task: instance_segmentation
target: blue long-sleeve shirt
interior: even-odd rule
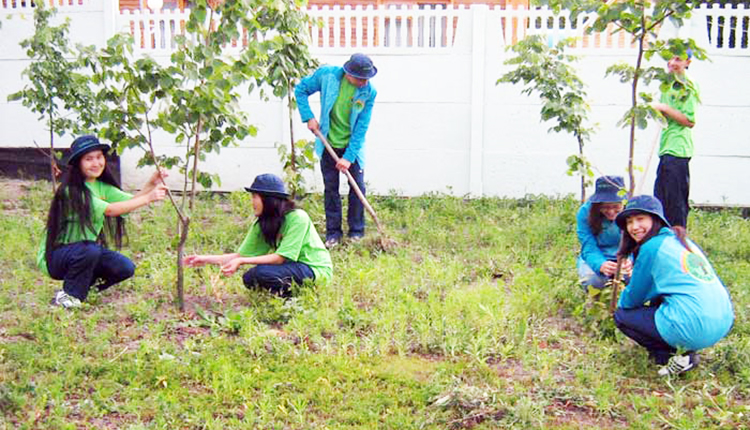
[[[587,201],[579,210],[577,216],[577,233],[579,241],[581,245],[581,257],[588,266],[594,271],[600,273],[600,269],[603,263],[615,260],[617,251],[619,246],[621,231],[614,222],[604,219],[602,223],[602,230],[599,235],[594,235],[591,229],[588,221],[588,217],[592,203]]]
[[[641,307],[646,302],[661,297],[663,301],[655,315],[656,330],[668,344],[676,348],[681,347],[687,350],[697,350],[711,346],[727,335],[733,324],[734,318],[733,306],[728,292],[701,250],[693,242],[688,240],[691,251],[686,250],[671,230],[665,227],[655,236],[642,245],[634,265],[631,280],[619,299],[619,306],[626,309]]]
[[[295,94],[302,122],[315,118],[309,104],[308,97],[316,92],[320,92],[321,108],[320,116],[318,120],[321,133],[326,137],[330,129],[330,115],[339,93],[339,89],[344,75],[343,67],[331,66],[322,66],[312,74],[302,79],[295,89]],[[370,121],[373,107],[377,92],[369,81],[366,85],[357,89],[353,97],[350,120],[351,134],[348,145],[343,155],[345,159],[352,163],[358,162],[360,167],[364,169],[365,163],[364,151],[365,137]],[[318,156],[323,155],[324,147],[320,139],[316,139],[315,151]]]

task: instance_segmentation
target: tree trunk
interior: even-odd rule
[[[586,198],[585,179],[586,174],[586,170],[580,171],[581,181],[580,185],[581,187],[581,203],[585,203]],[[579,159],[582,164],[584,159],[583,156],[583,151],[584,143],[580,135],[577,137],[579,149]],[[583,167],[586,168],[585,164]]]
[[[184,312],[185,308],[184,303],[184,271],[183,260],[185,244],[188,237],[190,218],[185,217],[184,221],[178,218],[178,228],[180,231],[180,238],[177,250],[177,305],[180,312]]]
[[[56,177],[56,164],[54,152],[54,136],[52,112],[51,106],[50,105],[49,116],[50,145],[49,163],[50,161],[50,177],[52,186],[52,190],[53,196],[57,188]]]

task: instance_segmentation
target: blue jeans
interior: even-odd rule
[[[690,158],[682,158],[669,155],[661,156],[657,171],[657,175],[654,187],[654,196],[659,199],[663,206],[665,216],[667,220],[673,226],[679,226],[686,227],[689,210],[689,193],[690,181],[689,164]]]
[[[307,264],[293,261],[289,261],[283,264],[277,265],[264,264],[255,266],[243,274],[243,284],[249,289],[258,288],[267,290],[274,294],[284,297],[290,297],[292,283],[298,285],[302,285],[305,279],[315,280],[314,272]]]
[[[325,150],[321,159],[321,169],[324,182],[324,206],[326,214],[326,240],[333,239],[339,239],[343,236],[342,225],[342,205],[339,190],[340,172],[336,169],[334,160]],[[360,237],[364,235],[365,227],[364,206],[350,185],[349,191],[347,221],[349,229],[348,233],[349,237]],[[364,195],[365,193],[364,172],[356,161],[350,166],[349,171]],[[335,153],[340,157],[344,154],[345,149],[334,148]]]
[[[95,284],[100,291],[134,276],[135,266],[131,260],[119,253],[108,249],[92,241],[82,241],[60,246],[52,251],[50,259],[47,263],[48,271],[52,279],[63,280],[63,290],[68,294],[82,301],[86,299],[90,289]]]
[[[669,358],[675,354],[677,350],[666,342],[658,332],[655,322],[655,314],[658,308],[659,304],[652,306],[629,309],[618,308],[614,315],[614,320],[616,325],[621,332],[648,350],[650,357],[658,364],[662,365],[667,364]]]

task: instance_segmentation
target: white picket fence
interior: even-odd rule
[[[594,14],[582,14],[572,20],[564,13],[558,14],[547,8],[492,9],[484,5],[460,6],[453,8],[403,6],[383,8],[357,5],[353,6],[316,6],[310,8],[306,11],[316,24],[310,27],[310,43],[313,50],[324,52],[345,49],[356,49],[374,53],[384,52],[447,51],[451,49],[469,48],[471,32],[466,27],[472,20],[472,14],[492,25],[502,26],[503,44],[510,45],[530,34],[544,35],[552,43],[564,38],[576,38],[575,48],[589,50],[609,50],[632,49],[636,47],[626,34],[611,26],[604,32],[587,34],[586,29],[594,19]],[[694,11],[696,26],[705,23],[706,33],[698,36],[708,41],[711,49],[737,55],[747,55],[750,51],[748,44],[748,24],[750,12],[743,4],[735,8],[715,4],[702,4]],[[182,33],[189,10],[181,11],[177,10],[154,12],[147,10],[124,11],[117,16],[117,29],[131,33],[136,39],[135,47],[145,51],[169,51],[175,48],[174,36]],[[234,41],[232,47],[241,47],[243,41]],[[65,0],[71,2],[83,2],[86,0]]]

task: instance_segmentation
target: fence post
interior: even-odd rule
[[[472,61],[471,74],[470,146],[469,157],[469,191],[472,196],[480,198],[483,194],[483,180],[484,134],[484,105],[485,77],[486,23],[488,12],[488,6],[483,4],[473,4],[472,9],[472,49],[471,57]]]

